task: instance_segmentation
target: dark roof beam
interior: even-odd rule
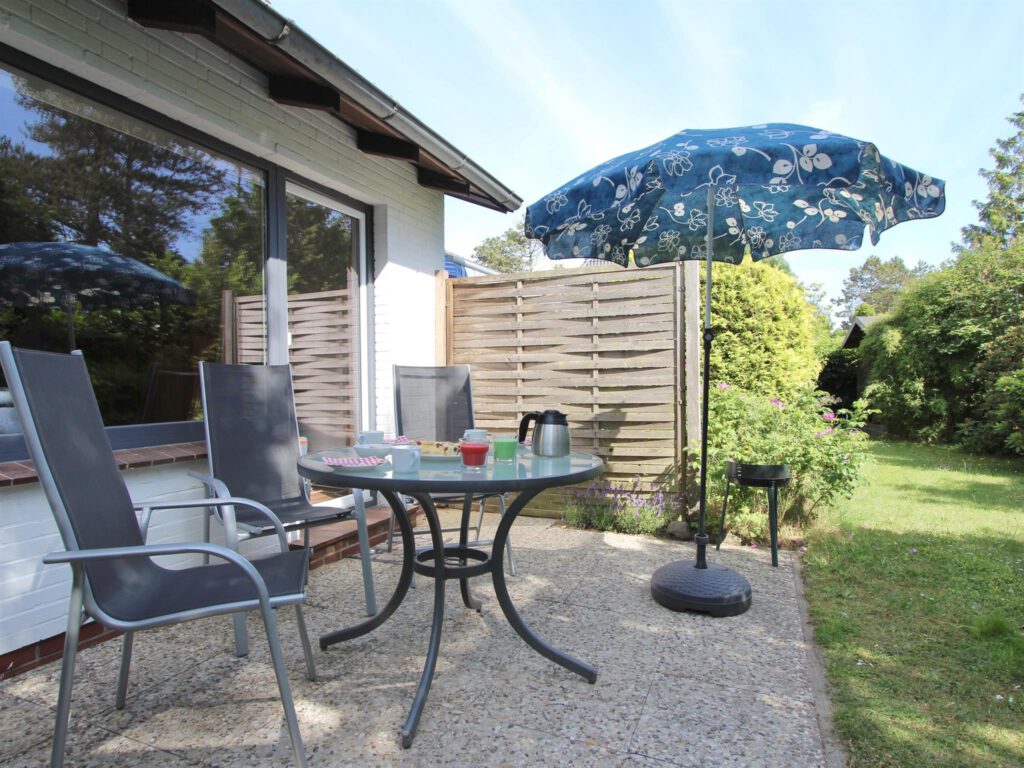
[[[360,129],[357,132],[357,148],[366,153],[415,162],[420,162],[420,148],[414,143],[401,138]]]
[[[418,167],[417,179],[419,184],[426,187],[433,188],[452,193],[465,195],[469,195],[471,191],[469,182],[419,167]]]
[[[207,35],[214,35],[216,31],[216,12],[214,7],[201,0],[180,0],[174,3],[169,3],[164,0],[128,0],[126,10],[129,18],[143,26],[177,32]]]
[[[291,106],[337,112],[341,105],[341,97],[337,90],[308,79],[281,75],[269,75],[268,80],[269,97],[279,103]]]

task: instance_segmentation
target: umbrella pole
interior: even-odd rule
[[[708,208],[707,255],[703,347],[703,397],[702,410],[699,526],[695,541],[697,548],[697,561],[682,560],[669,563],[656,570],[651,579],[651,594],[655,601],[667,608],[677,611],[689,610],[708,613],[715,617],[734,616],[744,613],[751,605],[752,595],[750,584],[745,577],[719,564],[708,565],[706,557],[708,537],[705,530],[707,497],[707,461],[710,355],[713,337],[710,321],[712,278],[714,200],[715,186],[708,188]]]
[[[706,551],[709,539],[706,533],[708,427],[709,416],[710,368],[710,356],[714,334],[711,325],[712,269],[713,258],[714,186],[708,186],[708,220],[706,242],[706,275],[703,342],[703,370],[702,393],[700,484],[698,534],[694,537],[697,548],[696,569],[707,569]]]
[[[76,344],[74,322],[75,307],[76,301],[73,295],[69,292],[66,296],[65,302],[66,306],[67,324],[67,335],[69,352],[74,352]]]

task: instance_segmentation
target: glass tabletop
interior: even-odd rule
[[[301,475],[318,483],[343,487],[357,487],[372,490],[392,490],[400,492],[460,492],[513,491],[573,484],[597,476],[603,468],[603,462],[598,456],[576,450],[566,456],[553,458],[526,454],[509,461],[496,461],[490,456],[480,469],[465,468],[461,462],[420,461],[418,469],[411,472],[394,472],[389,462],[377,468],[352,468],[328,465],[322,460],[326,457],[344,458],[357,456],[349,447],[308,454],[299,460],[298,468]]]

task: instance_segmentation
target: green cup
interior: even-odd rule
[[[493,455],[495,461],[515,461],[517,453],[518,442],[515,437],[503,436],[494,438],[492,443]]]

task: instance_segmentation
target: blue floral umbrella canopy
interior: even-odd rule
[[[816,248],[854,250],[861,246],[866,226],[875,244],[881,232],[903,221],[938,216],[944,209],[944,182],[883,157],[874,144],[806,126],[776,123],[715,130],[685,130],[649,147],[617,157],[573,179],[526,209],[526,235],[543,241],[549,258],[599,258],[626,266],[631,249],[638,266],[705,257],[709,190],[713,193],[713,259],[738,264],[748,246],[753,260],[795,250]]]
[[[93,246],[74,243],[40,242],[0,244],[0,306],[59,306],[68,310],[69,346],[74,347],[73,314],[76,304],[85,309],[115,308],[132,309],[168,304],[189,304],[195,300],[192,291],[165,274],[137,260]]]
[[[704,325],[704,370],[699,529],[696,568],[661,568],[651,583],[658,602],[674,607],[654,590],[660,573],[670,569],[660,584],[670,583],[683,607],[725,615],[741,614],[750,604],[749,585],[720,572],[695,576],[692,572],[706,570],[706,511],[708,372],[711,344],[711,261],[739,263],[748,250],[754,260],[802,249],[856,250],[862,245],[865,227],[875,245],[883,231],[904,221],[939,216],[945,208],[944,182],[883,157],[874,144],[819,129],[793,124],[774,123],[724,129],[682,131],[649,147],[617,157],[582,174],[527,208],[524,234],[542,241],[549,258],[603,259],[628,267],[631,255],[637,267],[695,258],[707,261]],[[724,608],[718,603],[718,579],[726,583],[724,600],[736,603]],[[745,584],[745,606],[740,596]]]

